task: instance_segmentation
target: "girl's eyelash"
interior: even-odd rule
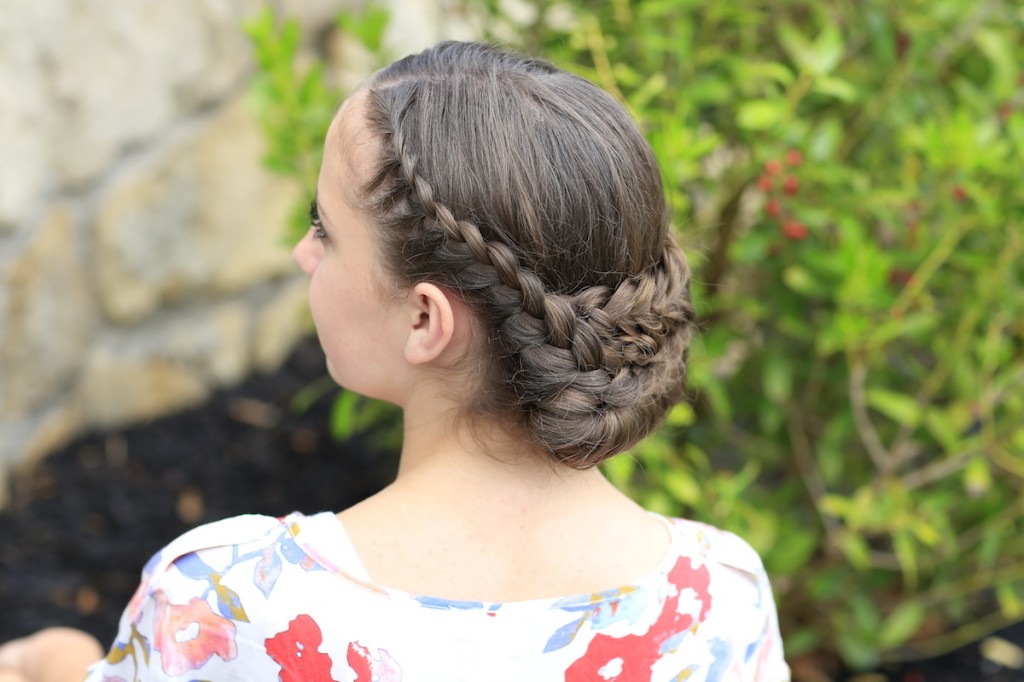
[[[311,202],[309,216],[310,214],[311,227],[314,239],[322,241],[327,239],[327,234],[322,225],[317,204],[315,197]]]

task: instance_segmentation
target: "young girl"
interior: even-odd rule
[[[172,542],[149,562],[109,654],[90,668],[88,680],[474,680],[690,680],[788,680],[770,587],[758,556],[742,539],[711,527],[648,513],[610,486],[595,465],[637,443],[683,394],[686,352],[693,324],[686,262],[672,235],[656,158],[622,105],[590,83],[543,62],[479,44],[445,43],[380,70],[343,104],[328,133],[309,234],[295,247],[295,259],[310,278],[310,306],[331,375],[349,389],[400,405],[404,412],[404,440],[398,477],[386,490],[339,514],[237,517],[198,528]],[[20,660],[38,659],[40,649],[21,641]]]

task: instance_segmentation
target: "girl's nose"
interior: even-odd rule
[[[293,258],[300,268],[308,275],[312,275],[316,267],[318,259],[312,237],[310,232],[305,235],[295,246],[292,253]]]

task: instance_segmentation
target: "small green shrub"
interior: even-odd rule
[[[737,531],[757,547],[773,577],[788,655],[837,654],[854,667],[941,653],[1024,616],[1024,184],[1019,181],[1024,164],[1024,13],[1011,2],[950,0],[922,3],[827,3],[822,0],[557,2],[524,0],[528,24],[514,25],[528,49],[577,71],[621,97],[641,122],[663,166],[678,226],[694,267],[694,295],[703,321],[690,358],[694,403],[677,407],[662,430],[607,466],[609,478],[651,509],[707,521]],[[304,75],[294,68],[294,29],[277,30],[268,16],[252,32],[263,72],[258,82],[275,166],[306,183],[336,97],[325,107],[319,66]],[[499,4],[466,2],[467,10],[491,12],[491,26],[507,35],[511,22]],[[383,26],[378,16],[365,23],[346,18],[348,29],[372,47]]]

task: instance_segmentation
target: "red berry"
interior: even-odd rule
[[[792,167],[799,167],[803,161],[803,157],[802,153],[798,150],[793,149],[788,151],[786,155],[786,162]]]
[[[952,193],[954,201],[961,202],[967,201],[968,195],[965,189],[960,185],[956,185],[953,189]]]
[[[805,239],[807,237],[808,231],[805,225],[795,220],[789,220],[784,223],[782,227],[782,233],[786,238],[797,241]]]
[[[776,175],[781,172],[782,168],[782,163],[777,160],[773,159],[766,162],[764,166],[766,172],[770,175]]]
[[[774,189],[774,178],[767,174],[762,174],[758,179],[757,184],[760,189],[764,191],[769,192]]]
[[[768,216],[773,217],[777,217],[781,212],[781,206],[778,200],[772,197],[765,205],[764,211]]]
[[[788,176],[784,182],[783,189],[786,194],[790,196],[797,194],[800,185],[798,177],[792,176]]]

